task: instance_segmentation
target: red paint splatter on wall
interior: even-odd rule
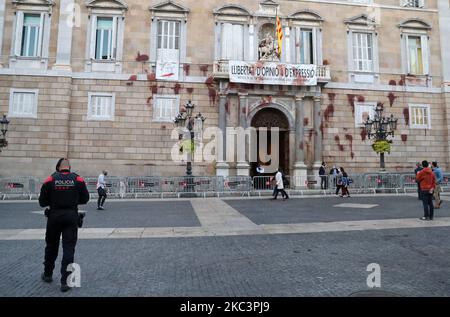
[[[213,106],[216,104],[217,98],[217,91],[213,88],[208,88],[208,94],[210,102]]]
[[[324,125],[323,120],[320,125],[321,137],[322,141],[324,138]]]
[[[406,82],[406,77],[405,75],[401,75],[401,78],[398,84],[400,86],[404,86]]]
[[[323,61],[323,65],[329,65],[329,61],[326,59],[324,60]]]
[[[303,150],[304,148],[304,142],[302,142],[304,141],[300,142],[299,147],[300,150]]]
[[[388,98],[390,103],[390,107],[392,107],[395,100],[396,99],[399,97],[395,96],[391,91],[388,95]]]
[[[192,94],[194,90],[194,88],[190,87],[188,88],[186,88],[187,93]]]
[[[190,64],[184,64],[183,66],[183,70],[186,76],[189,76],[190,72]]]
[[[208,92],[210,103],[213,107],[216,103],[217,99],[217,91],[214,86],[214,80],[212,76],[210,76],[206,79],[205,83],[208,88]]]
[[[329,104],[324,112],[324,118],[326,122],[327,120],[327,123],[332,116],[333,116],[334,112],[334,106],[333,104]]]
[[[360,102],[365,102],[365,97],[361,95],[360,94],[357,98],[357,101]]]
[[[203,72],[203,76],[207,76],[207,72],[208,72],[209,65],[200,65],[199,68],[199,70]]]
[[[350,151],[353,152],[352,147],[353,140],[353,136],[350,134],[346,134],[345,137],[348,142],[349,142],[350,146]]]
[[[339,151],[343,152],[344,150],[344,145],[340,144],[339,145]]]
[[[228,101],[225,103],[225,107],[226,113],[230,114],[229,102]]]
[[[409,137],[405,134],[402,134],[401,137],[402,142],[406,142],[408,138]]]
[[[155,73],[151,73],[147,75],[147,80],[150,81],[155,81],[156,79],[156,75]]]
[[[309,119],[308,118],[304,118],[303,121],[304,126],[307,126],[309,123]]]
[[[181,89],[181,85],[178,83],[176,83],[172,89],[173,89],[175,95],[178,95]]]
[[[409,108],[403,108],[403,114],[405,122],[405,124],[409,126]]]
[[[309,132],[308,137],[310,143],[312,139],[312,137],[315,133],[315,131],[311,129]]]
[[[360,137],[361,135],[361,140],[364,141],[365,141],[367,137],[367,133],[365,129],[366,128],[361,128]]]
[[[334,93],[328,93],[328,99],[332,102],[336,101],[335,100],[336,94]]]
[[[397,84],[395,80],[390,80],[389,83],[389,85],[396,86]]]
[[[144,54],[145,55],[141,55],[139,51],[138,52],[138,53],[136,57],[136,61],[139,62],[147,62],[149,60],[149,56]]]
[[[154,97],[150,97],[148,98],[147,99],[147,105],[151,106],[151,102],[153,98]]]
[[[128,80],[131,81],[136,81],[137,79],[137,75],[131,75]]]
[[[336,135],[335,138],[334,137],[336,143],[340,143],[340,139],[338,135]]]
[[[377,105],[377,107],[381,107],[381,109],[384,109],[384,103],[380,102],[378,102]]]
[[[351,159],[353,159],[355,155],[354,152],[351,152]]]
[[[214,80],[212,76],[209,76],[205,81],[205,83],[208,87],[214,84]]]
[[[152,94],[157,94],[158,92],[158,88],[157,84],[153,85],[151,87]]]
[[[354,115],[355,109],[354,101],[355,97],[355,95],[353,94],[347,94],[348,101],[350,106],[352,110],[352,114]]]

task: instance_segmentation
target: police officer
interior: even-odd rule
[[[41,207],[49,207],[48,212],[46,214],[48,218],[45,238],[46,242],[44,268],[44,272],[41,277],[43,281],[48,283],[52,282],[52,275],[58,253],[60,237],[62,236],[63,256],[61,266],[61,291],[66,292],[71,288],[67,285],[67,279],[70,274],[67,270],[69,264],[74,263],[74,255],[77,238],[79,218],[78,211],[78,204],[86,204],[89,200],[89,194],[84,180],[76,174],[70,172],[70,162],[66,159],[61,159],[57,165],[57,171],[45,180],[42,186],[39,198],[39,203]]]

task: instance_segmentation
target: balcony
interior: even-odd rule
[[[229,65],[228,60],[218,60],[220,61],[215,61],[213,67],[213,75],[215,79],[228,79],[229,77]],[[330,69],[328,65],[317,65],[317,82],[320,83],[327,83],[331,80]]]

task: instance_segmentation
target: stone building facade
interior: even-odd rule
[[[113,175],[165,175],[184,175],[186,162],[174,162],[172,152],[178,142],[172,119],[190,99],[195,105],[195,113],[200,112],[206,117],[204,128],[279,127],[280,145],[272,153],[279,152],[280,164],[290,175],[304,175],[315,172],[322,161],[346,167],[351,172],[377,171],[379,162],[361,125],[363,115],[371,114],[376,104],[382,104],[387,115],[393,114],[399,120],[391,151],[386,157],[386,168],[391,171],[412,171],[415,162],[423,159],[438,160],[445,170],[450,168],[450,41],[450,15],[449,0],[250,0],[180,0],[176,1],[152,0],[0,0],[0,113],[6,113],[11,122],[8,137],[9,146],[0,153],[0,176],[27,175],[43,176],[53,169],[57,157],[69,157],[75,170],[84,175],[96,175],[105,167]],[[316,64],[317,84],[305,85],[300,82],[287,85],[233,82],[230,78],[230,61],[257,63],[261,56],[260,45],[270,32],[275,39],[276,15],[280,18],[283,35],[281,56],[273,64]],[[246,154],[239,159],[193,162],[194,175],[253,175],[255,166]],[[232,134],[216,147],[218,151],[230,152]]]

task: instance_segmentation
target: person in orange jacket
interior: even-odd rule
[[[424,160],[422,163],[423,169],[417,173],[416,180],[419,184],[421,192],[421,198],[423,203],[424,211],[424,216],[420,220],[433,220],[434,212],[434,208],[432,198],[433,200],[433,195],[436,185],[436,178],[433,172],[429,166],[428,161]]]

